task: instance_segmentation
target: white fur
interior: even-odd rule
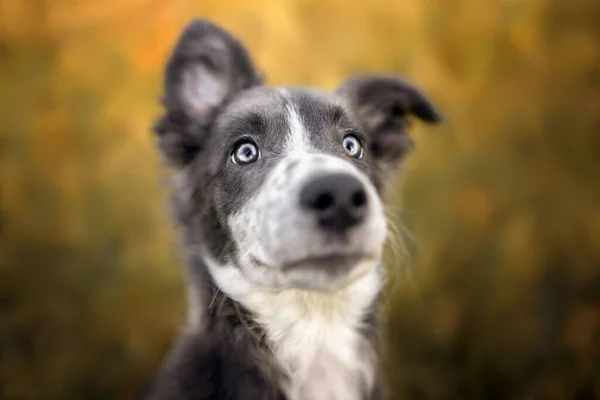
[[[359,400],[359,382],[371,387],[373,383],[374,355],[365,352],[357,330],[366,311],[373,303],[381,288],[382,280],[381,268],[376,265],[370,265],[367,272],[347,287],[336,292],[326,293],[294,289],[274,290],[257,286],[245,278],[237,267],[230,265],[219,265],[215,260],[205,260],[218,287],[229,296],[242,304],[256,315],[257,321],[265,330],[276,357],[291,378],[291,385],[288,389],[292,400]]]
[[[286,109],[287,119],[290,130],[286,138],[285,149],[288,152],[296,152],[298,153],[308,151],[310,147],[307,137],[300,115],[292,102],[288,101],[286,104]],[[289,97],[289,93],[287,89],[281,87],[280,92],[284,97]]]
[[[240,210],[229,217],[228,222],[232,234],[239,248],[242,271],[248,279],[261,286],[276,287],[280,288],[309,282],[313,288],[335,285],[334,278],[322,269],[291,271],[284,272],[279,267],[283,264],[292,263],[310,257],[346,251],[350,248],[354,251],[369,254],[372,259],[379,259],[386,234],[386,222],[382,204],[374,188],[363,174],[352,164],[341,158],[329,155],[292,152],[280,160],[270,173],[262,187]],[[297,205],[300,191],[306,181],[320,174],[339,172],[352,174],[364,183],[370,202],[369,215],[361,226],[348,233],[346,242],[327,241],[327,233],[316,231],[313,223]],[[296,161],[298,165],[291,175],[285,173],[288,164]],[[252,263],[253,258],[267,265],[267,267],[258,267]]]

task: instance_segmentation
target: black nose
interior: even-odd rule
[[[303,188],[300,194],[300,203],[303,208],[315,215],[320,226],[325,229],[329,229],[339,231],[344,231],[360,223],[365,217],[367,210],[367,196],[363,184],[355,177],[349,174],[338,173],[334,174],[328,174],[312,180]]]

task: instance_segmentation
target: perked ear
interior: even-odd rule
[[[335,92],[347,100],[356,119],[371,139],[371,149],[376,158],[383,162],[389,167],[394,167],[412,147],[412,141],[407,133],[409,118],[413,116],[426,123],[438,125],[443,119],[433,105],[418,88],[399,78],[391,76],[371,75],[347,79]]]
[[[220,109],[233,97],[241,91],[261,84],[261,80],[255,69],[245,48],[236,38],[218,26],[206,20],[194,20],[185,27],[166,65],[162,103],[167,112],[155,123],[154,130],[159,137],[159,146],[171,165],[182,167],[189,163],[202,148],[203,140],[210,129]]]

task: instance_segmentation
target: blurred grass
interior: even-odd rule
[[[348,74],[359,71],[386,71],[400,74],[419,84],[437,102],[449,122],[435,131],[415,126],[416,151],[411,155],[407,176],[390,201],[395,225],[412,234],[409,281],[394,272],[405,267],[391,248],[388,257],[392,277],[386,301],[386,370],[394,399],[600,399],[600,3],[596,0],[415,0],[411,2],[312,0],[202,1],[176,0],[85,1],[0,0],[0,399],[130,399],[153,373],[182,320],[185,299],[176,238],[164,209],[165,193],[160,184],[163,175],[149,129],[156,114],[162,64],[181,27],[194,16],[210,17],[242,37],[272,84],[308,84],[332,89]]]

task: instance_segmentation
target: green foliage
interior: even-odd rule
[[[391,241],[388,262],[392,276],[385,301],[385,363],[393,399],[523,398],[528,399],[600,399],[600,48],[600,4],[595,0],[522,0],[477,2],[472,0],[359,1],[318,0],[197,1],[64,1],[53,3],[0,0],[0,399],[130,399],[152,374],[178,329],[184,310],[185,293],[176,238],[165,210],[165,193],[160,184],[163,175],[149,129],[156,114],[162,64],[181,27],[195,15],[213,18],[242,37],[273,84],[311,84],[333,89],[349,72],[379,70],[400,73],[425,88],[447,116],[446,126],[432,131],[414,127],[415,146],[405,180],[389,203],[398,237]],[[398,242],[408,240],[407,231],[414,237],[409,269]]]

